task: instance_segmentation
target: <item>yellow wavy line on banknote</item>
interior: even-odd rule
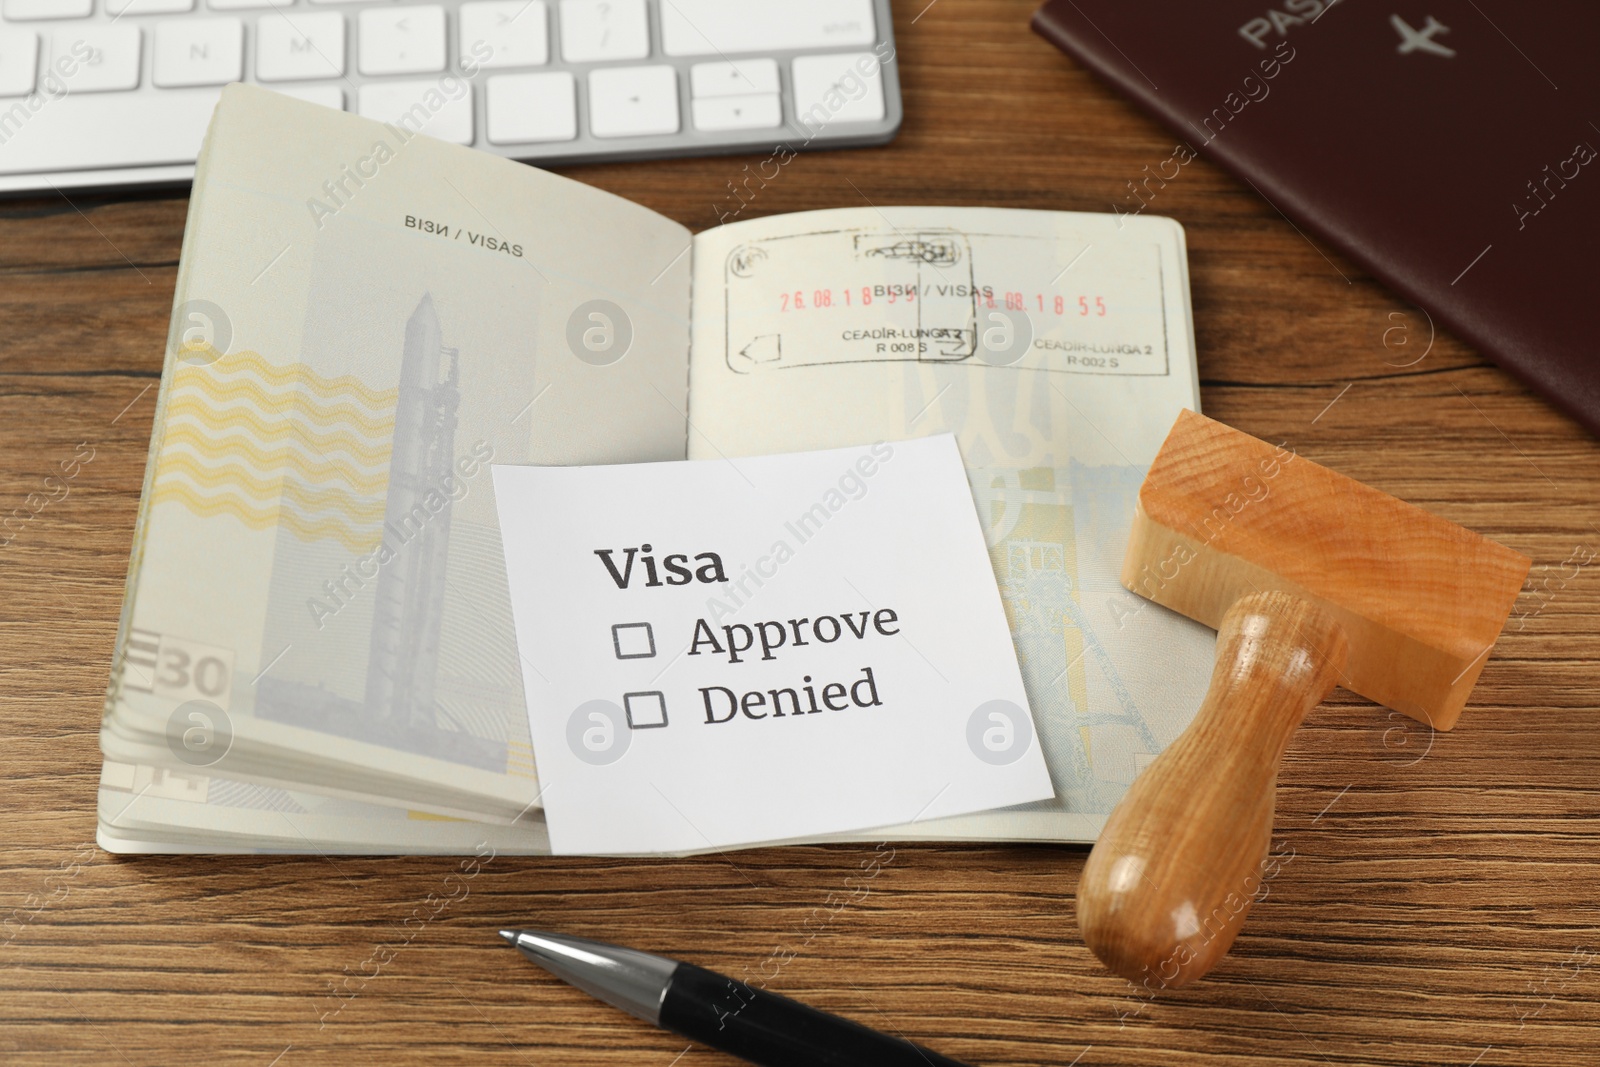
[[[218,493],[202,495],[180,479],[169,479],[155,488],[154,500],[157,504],[170,501],[179,503],[195,514],[205,518],[227,515],[235,517],[249,528],[256,530],[287,529],[303,540],[334,539],[353,552],[365,552],[375,547],[381,541],[381,530],[360,531],[341,519],[307,518],[285,508],[275,507],[267,508],[253,507],[250,502],[228,494]]]
[[[355,523],[381,524],[387,503],[383,497],[362,497],[341,488],[323,488],[311,487],[292,479],[264,477],[241,465],[226,463],[221,466],[206,465],[187,452],[163,452],[158,463],[157,486],[179,473],[189,476],[199,489],[235,488],[263,506],[272,506],[287,502],[309,513],[332,511],[342,513]]]
[[[162,442],[163,458],[176,445],[188,446],[205,459],[232,458],[245,463],[262,477],[293,473],[306,483],[338,482],[339,486],[355,493],[385,493],[388,482],[387,470],[366,471],[338,456],[318,458],[305,455],[287,444],[271,449],[263,448],[247,435],[240,433],[216,434],[186,421],[168,427]]]
[[[380,409],[393,405],[398,396],[398,388],[375,389],[354,375],[324,376],[304,363],[273,364],[253,350],[244,350],[221,356],[209,344],[184,345],[176,352],[180,358],[177,367],[179,375],[241,371],[254,373],[270,385],[282,388],[293,387],[303,388],[327,400],[354,396],[371,408]]]
[[[506,774],[537,781],[537,779],[532,747],[518,742],[507,742]]]
[[[303,424],[291,418],[279,417],[269,421],[250,407],[236,406],[218,409],[210,406],[201,398],[190,394],[172,399],[165,414],[169,423],[178,418],[189,417],[211,430],[245,429],[254,435],[259,445],[265,446],[287,441],[298,442],[317,455],[341,449],[362,465],[372,466],[387,465],[391,440],[386,436],[375,439],[364,439],[340,427],[324,431]]]
[[[224,380],[198,367],[179,372],[173,391],[174,400],[180,396],[187,398],[192,390],[202,393],[216,405],[243,399],[252,400],[265,415],[295,413],[323,426],[353,425],[370,437],[385,436],[392,432],[394,420],[392,410],[384,410],[375,416],[364,406],[348,400],[326,403],[298,391],[279,393],[270,392],[248,376]]]

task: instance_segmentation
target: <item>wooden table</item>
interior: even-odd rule
[[[1534,558],[1534,574],[1456,732],[1438,736],[1341,691],[1293,742],[1280,787],[1276,842],[1291,854],[1228,960],[1199,986],[1146,1000],[1098,966],[1077,937],[1072,896],[1086,850],[1073,847],[776,848],[671,862],[495,858],[416,936],[401,924],[458,865],[452,858],[116,858],[94,849],[98,714],[112,651],[186,209],[182,192],[0,201],[0,509],[19,507],[81,442],[94,451],[65,498],[53,500],[0,548],[0,669],[5,765],[0,893],[0,1059],[21,1063],[301,1065],[315,1063],[706,1065],[733,1062],[627,1019],[521,963],[493,934],[517,919],[678,955],[727,972],[770,975],[770,986],[980,1064],[1600,1064],[1600,744],[1594,732],[1600,652],[1600,447],[1587,435],[1406,304],[1295,228],[1248,189],[1199,160],[1151,204],[1187,227],[1204,409],[1210,414],[1492,536]],[[800,156],[744,210],[744,216],[856,204],[947,203],[1093,211],[1132,206],[1127,182],[1172,153],[1171,136],[1027,30],[1030,0],[912,0],[895,6],[908,119],[887,148]],[[572,174],[700,229],[713,225],[746,158],[718,158],[573,169]],[[882,865],[863,897],[844,883],[876,855]]]

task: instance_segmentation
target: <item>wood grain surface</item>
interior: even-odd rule
[[[20,507],[82,442],[94,450],[64,498],[50,502],[0,547],[0,1060],[25,1064],[529,1064],[707,1066],[731,1061],[620,1016],[522,963],[494,934],[509,921],[620,941],[744,976],[981,1065],[1600,1064],[1600,740],[1595,731],[1600,634],[1600,449],[1590,437],[1346,261],[1310,240],[1252,192],[1201,159],[1184,167],[1148,208],[1187,227],[1204,409],[1211,415],[1497,539],[1534,559],[1532,576],[1456,730],[1441,735],[1341,691],[1309,716],[1287,753],[1272,847],[1287,858],[1230,956],[1196,986],[1148,998],[1101,968],[1078,938],[1072,899],[1087,850],[1071,847],[841,847],[770,849],[667,861],[495,858],[425,927],[401,926],[458,867],[453,858],[116,858],[94,850],[99,711],[113,644],[187,202],[181,192],[0,200],[0,512]],[[1127,183],[1172,154],[1172,137],[1027,30],[1029,0],[913,0],[895,5],[907,122],[889,147],[798,156],[737,217],[858,204],[961,204],[1095,211],[1135,207]],[[584,167],[567,172],[702,230],[733,206],[729,186],[757,156]],[[864,895],[845,882],[878,861]]]

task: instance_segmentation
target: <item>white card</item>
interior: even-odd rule
[[[926,820],[1048,798],[1053,795],[972,497],[953,436],[941,436],[874,446],[740,459],[580,467],[494,466],[493,475],[536,761],[553,850],[558,853],[651,853],[713,849]]]

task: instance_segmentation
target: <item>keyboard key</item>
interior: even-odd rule
[[[5,19],[14,21],[87,17],[93,12],[93,0],[3,0],[0,10]]]
[[[193,163],[221,90],[216,88],[171,90],[156,93],[68,96],[52,100],[46,110],[23,125],[0,146],[0,174],[66,171],[115,165],[132,166]]]
[[[446,22],[443,6],[425,6],[364,9],[359,14],[358,67],[362,74],[375,75],[436,72],[444,70],[446,62]]]
[[[459,144],[471,144],[474,133],[472,95],[469,86],[454,100],[443,93],[438,80],[413,81],[365,84],[358,91],[358,112],[363,116],[394,124],[408,131],[423,133],[439,139]],[[442,97],[443,103],[436,112],[431,109],[428,100]]]
[[[680,127],[676,70],[671,65],[623,68],[604,68],[591,71],[588,76],[590,130],[596,138],[675,134]]]
[[[778,63],[772,59],[745,59],[737,62],[712,62],[696,64],[690,68],[691,93],[695,98],[780,93]]]
[[[345,18],[334,12],[319,13],[295,12],[292,20],[278,11],[259,17],[256,33],[256,77],[263,81],[283,81],[321,79],[342,76],[345,68]]]
[[[156,25],[154,44],[154,84],[164,88],[205,85],[221,85],[241,79],[243,60],[243,24],[236,18],[200,18],[164,21]]]
[[[137,25],[113,23],[75,26],[52,33],[52,69],[72,93],[129,90],[137,87],[140,79],[141,34]]]
[[[39,46],[39,35],[31,31],[17,31],[0,28],[0,97],[23,96],[32,92],[36,84]]]
[[[879,59],[874,53],[844,53],[840,54],[796,57],[792,62],[793,96],[796,115],[802,128],[813,133],[834,123],[880,121],[886,115]]]
[[[568,71],[494,76],[486,80],[487,140],[499,144],[514,144],[573,140],[577,135],[575,78]]]
[[[700,130],[711,131],[778,127],[782,121],[781,97],[776,94],[753,94],[744,96],[729,96],[693,99],[692,110],[695,127]]]
[[[195,0],[105,0],[106,13],[115,16],[126,14],[138,15],[180,13],[191,11],[195,5]]]
[[[562,58],[569,62],[642,59],[649,55],[649,29],[645,0],[561,0],[559,10]]]
[[[338,110],[344,109],[344,92],[337,86],[274,86],[272,91]]]
[[[236,10],[286,6],[285,0],[207,0],[207,6],[213,10]]]
[[[867,46],[877,41],[872,0],[670,0],[663,0],[661,11],[663,51],[670,56],[717,55],[785,49],[805,49]]]
[[[464,69],[474,64],[487,68],[539,66],[549,61],[549,48],[546,5],[540,0],[491,0],[491,2],[470,2],[462,5],[459,14],[460,61]]]

